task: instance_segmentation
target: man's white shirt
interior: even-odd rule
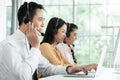
[[[0,43],[0,80],[32,80],[32,76],[36,68],[37,69],[38,67],[38,72],[42,74],[44,75],[42,76],[46,76],[58,74],[67,74],[66,71],[66,67],[61,66],[57,66],[51,65],[47,59],[42,56],[40,50],[36,48],[31,48],[30,50],[29,46],[28,41],[25,35],[19,30],[17,30],[14,34],[7,38],[5,40]]]

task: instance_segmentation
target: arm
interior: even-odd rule
[[[67,74],[66,70],[66,66],[64,66],[58,65],[58,66],[50,64],[48,60],[41,55],[40,63],[39,64],[38,69],[38,73],[40,73],[44,76],[49,76],[57,74]]]
[[[89,71],[93,70],[91,69],[97,70],[97,67],[98,65],[94,63],[92,64],[84,65],[85,68]]]
[[[86,69],[87,68],[80,66],[82,67],[77,66],[73,66],[67,67],[69,66],[63,66],[59,65],[57,66],[50,64],[48,60],[41,56],[41,62],[40,60],[41,64],[40,62],[38,69],[38,73],[40,73],[44,76],[49,76],[59,74],[70,74],[82,71],[86,74],[88,73]]]

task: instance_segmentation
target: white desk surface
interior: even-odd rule
[[[38,79],[41,80],[92,80],[92,78],[86,78],[74,77],[65,77],[62,75],[55,75],[53,76],[52,76],[44,78]]]
[[[62,75],[56,75],[48,77],[38,79],[41,80],[120,80],[120,68],[118,72],[118,69],[117,71],[112,69],[106,69],[101,73],[100,74],[100,75],[94,78],[87,78],[73,77],[65,77]]]

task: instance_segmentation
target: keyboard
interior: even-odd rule
[[[64,75],[64,77],[73,77],[86,78],[94,78],[95,76],[95,72],[89,72],[87,75],[83,73],[79,72],[80,73],[70,74]]]

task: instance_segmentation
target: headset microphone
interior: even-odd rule
[[[36,30],[42,35],[40,36],[45,36],[45,33],[41,32],[41,30]]]
[[[45,36],[45,34],[41,32],[41,36]]]

